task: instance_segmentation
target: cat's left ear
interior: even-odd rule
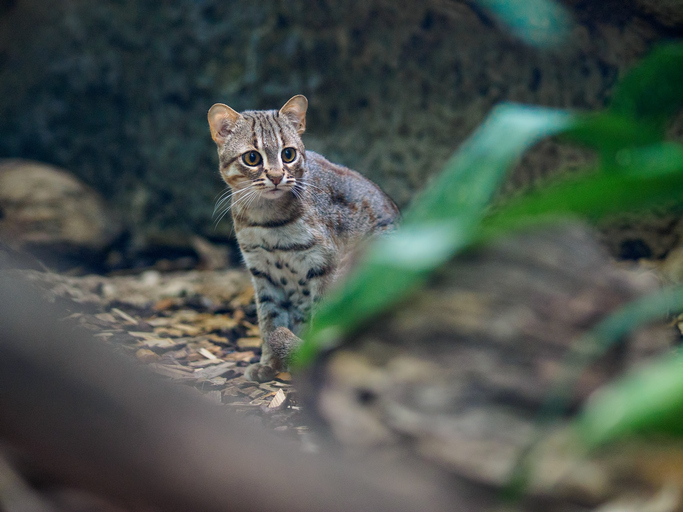
[[[289,119],[295,127],[299,135],[304,134],[306,127],[306,123],[305,116],[308,105],[308,101],[304,95],[296,95],[286,102],[284,106],[280,109],[279,114]]]

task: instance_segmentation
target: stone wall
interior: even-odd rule
[[[469,2],[438,0],[419,2],[384,0],[266,0],[262,1],[176,0],[172,2],[137,2],[133,0],[16,0],[3,3],[0,21],[0,157],[30,158],[68,168],[112,202],[140,245],[160,233],[168,237],[190,231],[218,238],[230,236],[229,221],[214,230],[211,218],[214,200],[223,188],[217,174],[215,152],[206,124],[206,111],[217,100],[238,109],[278,108],[293,94],[304,93],[310,100],[306,146],[365,174],[375,180],[404,207],[497,102],[512,101],[567,108],[596,109],[603,107],[617,78],[658,40],[682,35],[680,2],[657,3],[616,0],[568,2],[577,20],[567,43],[557,50],[539,50],[523,45],[497,27],[494,20]],[[546,141],[526,157],[509,182],[516,187],[557,168],[581,165],[590,157],[586,152]]]

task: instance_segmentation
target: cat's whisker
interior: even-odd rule
[[[233,201],[233,202],[228,209],[228,211],[232,209],[237,209],[237,207],[244,209],[247,204],[251,202],[250,199],[254,197],[259,191],[258,187],[253,189],[249,190],[249,192],[241,197],[237,201]]]
[[[313,184],[309,181],[302,178],[299,178],[298,180],[304,188],[310,187],[311,188],[321,193],[325,193],[325,190],[318,186]]]
[[[219,210],[224,203],[230,200],[230,198],[234,195],[234,191],[229,188],[221,194],[219,199],[217,199],[216,204],[214,210],[214,215],[218,209]]]
[[[305,187],[309,187],[313,189],[322,193],[325,193],[325,190],[320,187],[309,182],[304,182],[303,185]]]
[[[231,204],[230,199],[237,197],[238,193],[233,193],[228,197],[222,200],[220,204],[216,205],[213,211],[213,217],[217,216],[221,217],[230,210],[230,206]]]
[[[263,191],[263,189],[257,189],[256,194],[252,198],[244,207],[245,209],[249,209],[252,204],[253,203],[261,198]]]
[[[243,189],[239,189],[235,190],[230,187],[221,194],[218,200],[214,209],[214,214],[219,210],[220,210],[222,206],[232,198],[237,196],[243,192],[251,187],[251,185]]]
[[[237,202],[251,189],[253,188],[253,184],[251,184],[247,187],[234,191],[226,197],[221,200],[214,210],[214,216],[218,212],[220,212],[221,217],[228,211],[231,209],[232,205],[236,203],[235,199],[237,199]],[[233,199],[232,203],[227,202],[231,199]],[[237,197],[241,195],[242,197]]]
[[[217,194],[214,200],[214,201],[218,201],[219,200],[227,194],[231,194],[233,191],[231,187],[229,186],[227,186],[223,191]]]
[[[290,189],[292,193],[293,193],[297,200],[303,200],[303,189],[299,186],[296,184]]]
[[[233,208],[241,203],[246,203],[257,191],[252,184],[247,187],[237,190],[231,195],[233,202],[228,204],[223,208],[218,217],[214,223],[214,231],[220,222]],[[236,197],[239,195],[241,197]]]

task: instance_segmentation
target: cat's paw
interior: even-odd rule
[[[244,374],[245,378],[250,381],[261,382],[267,382],[273,380],[278,372],[271,366],[264,364],[259,363],[255,363],[247,367]]]

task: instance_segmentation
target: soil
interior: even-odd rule
[[[162,377],[193,388],[207,399],[220,403],[283,436],[309,442],[296,391],[292,387],[290,373],[279,373],[274,381],[259,384],[247,380],[242,376],[246,367],[260,359],[260,335],[257,323],[253,289],[247,273],[241,270],[195,271],[163,273],[151,269],[138,274],[113,276],[86,275],[78,277],[32,270],[14,270],[40,289],[51,302],[58,302],[70,314],[62,319],[92,333],[94,339],[113,346],[116,350],[127,354]]]

